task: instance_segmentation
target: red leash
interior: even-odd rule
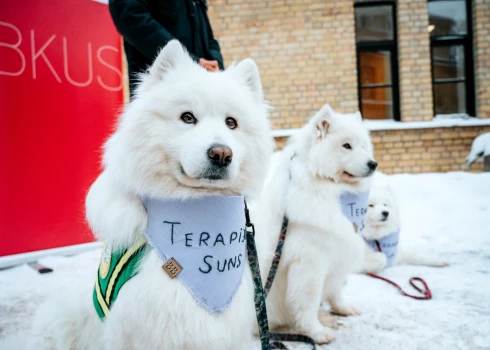
[[[432,294],[430,289],[427,284],[422,278],[418,277],[411,277],[409,281],[411,286],[423,295],[422,296],[416,295],[412,295],[407,293],[396,283],[384,277],[371,273],[365,273],[370,276],[387,282],[395,287],[400,291],[402,295],[415,299],[420,300],[428,300],[432,298]],[[423,289],[415,284],[415,280],[419,282],[423,285]]]
[[[409,281],[410,285],[420,293],[422,294],[422,296],[418,295],[414,295],[406,293],[398,284],[384,277],[371,273],[365,273],[370,276],[384,281],[392,285],[400,291],[402,295],[415,299],[420,300],[428,300],[432,298],[432,294],[430,289],[427,284],[422,278],[418,277],[411,277]],[[375,241],[378,248],[379,252],[383,252],[382,251],[381,247],[378,241]],[[423,287],[423,289],[415,284],[415,280],[421,283]]]

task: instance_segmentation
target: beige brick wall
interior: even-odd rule
[[[490,127],[455,127],[449,128],[375,131],[371,133],[375,151],[375,158],[379,164],[379,170],[388,174],[404,172],[414,173],[450,171],[483,171],[483,165],[482,158],[469,169],[466,165],[465,159],[469,152],[474,138],[484,132],[490,132]]]
[[[427,0],[397,0],[398,37],[399,63],[400,95],[400,108],[402,121],[414,121],[431,120],[433,116],[432,83],[431,78],[431,63],[429,34],[427,29],[428,25],[428,9]]]
[[[271,113],[274,128],[300,128],[312,114],[328,101],[333,107],[345,112],[354,112],[358,109],[356,59],[353,0],[328,1],[322,0],[301,1],[269,0],[208,0],[209,14],[215,35],[219,40],[226,65],[233,61],[253,56],[259,67],[266,96],[275,108]]]
[[[209,13],[215,34],[219,39],[226,63],[249,56],[254,58],[258,63],[267,97],[276,109],[272,114],[273,125],[277,128],[295,128],[302,125],[323,103],[328,102],[341,111],[348,112],[358,110],[356,56],[353,0],[329,1],[319,0],[301,1],[274,0],[270,1],[256,0],[209,0]],[[427,29],[428,23],[427,0],[399,0],[397,6],[399,50],[400,108],[403,121],[431,120],[433,115],[429,35]]]
[[[476,110],[478,118],[490,118],[490,0],[475,0],[473,10],[474,32],[475,73],[476,91]]]

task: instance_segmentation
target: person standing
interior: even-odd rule
[[[145,71],[151,64],[156,57],[160,49],[173,39],[179,40],[188,51],[193,60],[209,71],[223,70],[224,66],[219,44],[214,37],[207,13],[207,5],[206,0],[109,0],[109,9],[113,20],[118,31],[124,39],[124,48],[128,64],[128,68],[131,96],[133,96],[138,81],[137,74]]]

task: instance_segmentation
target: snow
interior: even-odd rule
[[[346,299],[362,311],[361,316],[336,318],[340,324],[335,342],[321,348],[332,350],[360,349],[365,350],[393,349],[402,350],[468,349],[473,350],[490,348],[490,174],[449,173],[445,174],[394,175],[388,177],[400,202],[402,217],[401,240],[414,248],[438,254],[451,262],[451,266],[446,268],[398,266],[386,270],[383,275],[397,282],[409,291],[408,279],[412,276],[422,276],[432,289],[433,299],[428,301],[418,301],[400,295],[396,289],[382,281],[361,275],[350,276],[346,288]],[[86,283],[92,284],[100,253],[99,249],[72,257],[46,257],[39,262],[54,269],[54,273],[41,275],[26,265],[0,271],[0,350],[22,349],[28,335],[28,330],[35,308],[50,295],[57,293],[69,293],[71,289]],[[308,347],[296,346],[297,350]]]
[[[480,157],[490,156],[490,133],[486,133],[480,135],[474,139],[470,152],[467,158],[468,165],[470,165]]]

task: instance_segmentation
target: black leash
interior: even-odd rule
[[[265,288],[266,297],[269,293],[275,277],[280,260],[287,230],[289,220],[288,220],[287,216],[284,216],[278,242],[274,256],[269,273],[264,290]]]
[[[285,341],[306,343],[311,345],[316,349],[314,340],[304,335],[284,333],[270,333],[269,330],[266,306],[265,300],[275,275],[280,258],[287,228],[287,217],[283,223],[283,227],[281,231],[282,239],[282,243],[276,250],[275,262],[277,257],[277,262],[274,263],[275,269],[273,274],[269,273],[268,286],[266,289],[263,288],[257,252],[254,238],[255,234],[254,226],[251,222],[248,208],[245,201],[245,210],[247,234],[247,245],[248,259],[252,274],[254,285],[254,298],[256,314],[258,325],[262,350],[270,350],[274,349],[289,350],[282,342]],[[279,253],[277,254],[278,249]]]
[[[254,226],[251,222],[247,205],[245,200],[246,231],[247,239],[247,253],[254,284],[254,299],[256,314],[258,325],[262,350],[270,350],[270,336],[265,299],[266,295],[262,285],[259,262],[254,238],[255,234]]]
[[[277,271],[280,261],[283,248],[285,241],[289,220],[285,213],[283,220],[274,256],[265,286],[265,295],[267,296],[269,293]],[[271,344],[271,349],[289,349],[281,342],[300,342],[311,345],[314,350],[316,349],[315,341],[311,338],[305,335],[288,333],[271,333],[270,337],[273,341]],[[290,160],[292,161],[296,156],[294,153]],[[293,178],[290,170],[289,179]]]
[[[264,287],[266,297],[269,293],[276,274],[279,264],[285,240],[289,221],[287,217],[288,216],[284,216],[278,242],[265,287]],[[273,342],[271,344],[271,349],[289,349],[281,342],[301,342],[312,346],[312,349],[316,349],[316,345],[314,340],[306,335],[287,333],[271,333],[270,337]]]

